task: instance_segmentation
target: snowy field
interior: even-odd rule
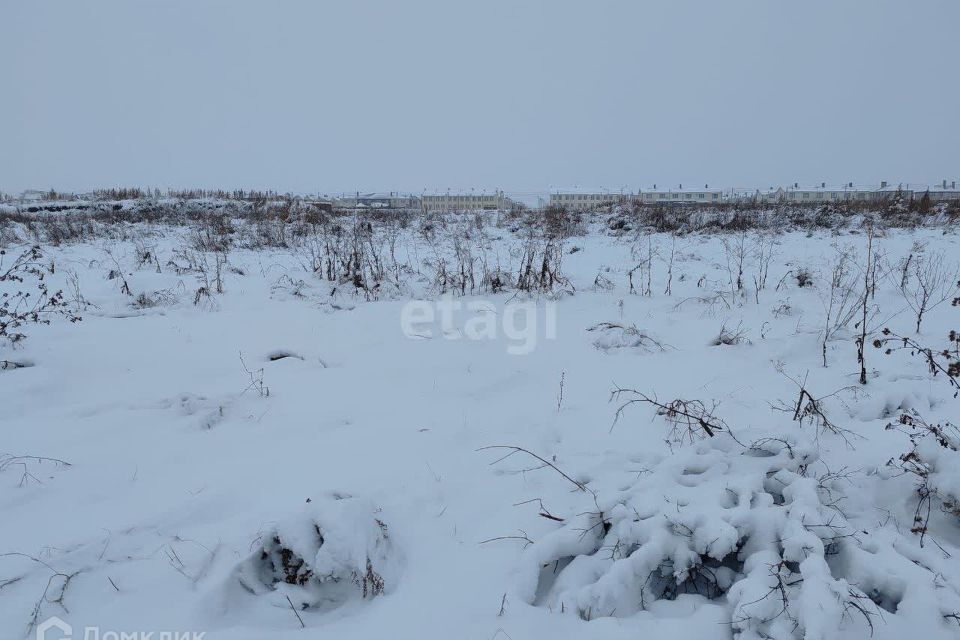
[[[399,225],[354,223],[253,247],[251,229],[123,224],[78,241],[41,245],[38,263],[66,304],[48,325],[25,323],[18,343],[0,339],[0,593],[0,638],[30,637],[51,616],[96,633],[203,632],[208,640],[279,638],[594,638],[956,638],[960,632],[960,440],[948,424],[960,406],[948,376],[896,340],[874,347],[886,328],[932,348],[934,361],[950,367],[948,332],[960,324],[956,287],[960,242],[951,228],[878,229],[869,250],[865,228],[697,233],[611,233],[601,218],[551,240],[489,214]],[[25,233],[9,235],[1,274],[30,246]],[[930,274],[936,274],[918,333],[915,307]],[[30,276],[0,283],[8,294],[35,286]],[[865,385],[857,355],[866,312]]]

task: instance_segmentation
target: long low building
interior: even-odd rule
[[[901,184],[893,185],[882,181],[879,186],[857,186],[852,183],[847,183],[841,186],[830,186],[824,183],[810,187],[802,187],[797,183],[787,188],[779,187],[755,193],[753,199],[763,202],[800,204],[854,202],[880,202],[894,198],[898,193],[906,199],[921,198],[927,193],[931,200],[936,202],[960,199],[960,191],[957,190],[955,181],[944,180],[936,185]]]
[[[633,195],[626,195],[618,193],[605,192],[575,191],[560,191],[562,192],[551,193],[549,197],[549,205],[555,207],[563,207],[570,210],[586,210],[594,208],[600,205],[618,202],[636,197]]]
[[[682,184],[676,189],[659,189],[654,184],[652,189],[641,189],[639,196],[641,201],[648,204],[661,203],[679,203],[706,204],[719,203],[724,200],[724,192],[719,189],[710,189],[708,184],[701,188],[684,188]]]
[[[883,198],[883,190],[887,187],[886,183],[881,183],[880,188],[874,187],[855,187],[851,182],[841,186],[829,186],[825,183],[808,187],[796,183],[789,187],[779,187],[757,192],[752,199],[762,202],[775,203],[788,203],[799,204],[859,201],[875,201]]]
[[[379,193],[358,193],[342,196],[333,200],[336,207],[351,209],[398,209],[403,210],[421,208],[420,200],[415,196],[401,194],[397,192]]]
[[[707,184],[702,188],[685,188],[681,184],[675,189],[658,189],[656,184],[650,189],[641,189],[636,193],[619,193],[604,191],[558,191],[550,194],[549,202],[550,206],[560,206],[573,210],[588,210],[604,204],[619,203],[638,201],[648,204],[665,203],[678,203],[701,204],[719,203],[725,200],[723,189],[711,189]]]
[[[955,181],[943,180],[933,185],[909,183],[897,184],[882,182],[878,185],[856,185],[851,182],[840,185],[829,185],[824,182],[811,186],[801,186],[798,182],[786,187],[774,187],[764,190],[739,189],[721,190],[705,185],[701,188],[679,185],[675,188],[659,188],[656,184],[633,193],[598,190],[570,189],[553,191],[549,194],[548,205],[554,207],[562,207],[571,211],[589,211],[604,205],[637,202],[645,204],[680,204],[705,205],[748,201],[773,204],[817,205],[826,203],[869,202],[881,203],[899,196],[909,200],[922,198],[926,193],[933,202],[960,201],[960,192]],[[397,192],[377,193],[356,193],[335,198],[332,205],[342,208],[364,209],[422,210],[427,212],[448,211],[475,211],[506,210],[516,207],[516,202],[499,190],[491,192],[425,193],[419,196],[402,194]]]
[[[515,202],[503,194],[502,190],[490,193],[458,193],[424,194],[419,197],[423,211],[471,211],[494,210],[507,210],[513,208]]]
[[[928,193],[931,199],[935,201],[960,200],[960,190],[957,189],[956,181],[952,181],[948,184],[947,180],[943,180],[940,184],[931,186],[922,191],[915,189],[913,191],[914,196],[922,197],[924,193]]]

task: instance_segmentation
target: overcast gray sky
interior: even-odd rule
[[[55,187],[75,190],[112,185],[276,188],[281,191],[405,190],[479,188],[530,191],[573,186],[635,189],[646,184],[709,183],[713,186],[763,186],[794,182],[929,181],[960,177],[960,3],[956,0],[674,0],[655,2],[486,0],[482,2],[373,0],[280,2],[169,0],[163,2],[0,0],[0,191]]]

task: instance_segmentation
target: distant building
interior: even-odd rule
[[[960,199],[960,192],[956,188],[956,181],[949,183],[945,180],[934,186],[903,184],[893,185],[882,181],[879,186],[856,186],[853,182],[838,186],[830,186],[825,183],[810,187],[802,187],[797,183],[789,187],[772,189],[762,192],[757,192],[755,199],[762,202],[801,204],[814,204],[848,202],[880,202],[891,199],[898,193],[907,200],[921,197],[928,192],[932,201],[940,201]]]
[[[706,185],[702,188],[685,189],[681,184],[675,189],[658,189],[655,184],[652,189],[642,189],[636,194],[629,194],[605,192],[582,192],[568,191],[552,193],[549,201],[551,206],[563,206],[568,209],[579,210],[591,209],[603,204],[639,201],[645,204],[668,203],[711,204],[718,204],[724,200],[723,190],[717,189],[711,189]]]
[[[641,189],[639,197],[644,204],[669,203],[712,204],[718,204],[724,200],[722,189],[710,189],[707,184],[702,188],[685,189],[682,184],[676,189],[658,189],[655,184],[652,189]]]
[[[420,208],[420,200],[416,196],[404,195],[395,192],[381,193],[359,193],[334,199],[334,205],[341,208],[353,208],[362,209],[366,208],[379,209],[398,209],[403,210]]]
[[[796,183],[791,187],[779,190],[779,201],[797,204],[863,201],[874,201],[881,199],[880,190],[886,188],[886,183],[881,183],[880,189],[873,187],[855,187],[853,183],[847,183],[842,186],[829,186],[823,182],[819,186],[807,187],[802,188]]]
[[[33,202],[47,200],[50,198],[50,191],[32,190],[26,190],[21,193],[20,200],[27,202]]]
[[[515,205],[514,201],[504,195],[503,191],[497,191],[490,193],[464,193],[424,194],[420,196],[421,207],[425,211],[469,211],[492,210],[505,210],[510,209]]]
[[[948,184],[947,180],[943,180],[940,184],[934,185],[923,189],[915,188],[912,190],[915,197],[923,197],[924,193],[929,193],[930,199],[934,201],[945,201],[960,200],[960,190],[957,190],[956,181],[952,181]]]
[[[782,187],[771,187],[765,190],[757,190],[751,194],[743,194],[737,198],[739,199],[763,203],[783,203],[786,199],[786,190]]]
[[[557,207],[563,207],[569,210],[587,210],[595,208],[600,205],[617,202],[636,197],[631,195],[626,195],[607,192],[590,192],[564,191],[550,194],[549,202],[550,206]]]
[[[877,202],[896,192],[897,188],[890,187],[886,182],[882,182],[879,187],[873,186],[856,186],[852,183],[846,183],[841,186],[829,185],[823,182],[818,185],[808,186],[801,186],[799,182],[787,187],[772,188],[763,191],[757,190],[750,199],[759,202],[775,204],[779,203],[800,204],[815,204],[849,202]]]

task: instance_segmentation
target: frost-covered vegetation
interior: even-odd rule
[[[183,194],[181,198],[117,192],[89,202],[62,200],[0,207],[0,347],[3,437],[0,441],[0,631],[25,638],[48,616],[119,631],[197,630],[212,638],[298,637],[304,627],[337,638],[736,637],[745,639],[955,637],[960,631],[960,398],[960,261],[953,209],[919,210],[901,201],[878,208],[620,208],[439,214],[329,211],[315,203],[263,194]],[[410,333],[402,321],[412,300],[437,304],[437,322]]]

